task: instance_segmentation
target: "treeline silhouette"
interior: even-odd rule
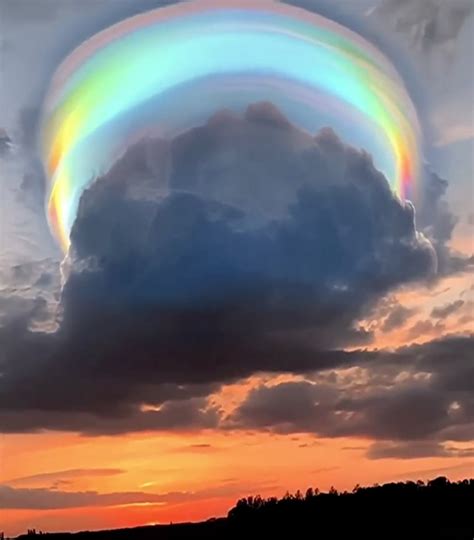
[[[298,490],[295,494],[287,493],[283,498],[252,496],[240,499],[228,513],[227,518],[212,519],[205,522],[170,525],[161,525],[109,531],[70,533],[43,534],[43,538],[83,540],[115,540],[240,539],[244,540],[291,539],[367,539],[371,538],[381,540],[390,538],[403,540],[420,539],[474,540],[474,479],[452,482],[444,477],[439,477],[426,483],[409,481],[364,487],[357,486],[350,492],[339,492],[332,487],[326,494],[310,487],[304,494]],[[19,538],[30,538],[32,535],[24,535]]]

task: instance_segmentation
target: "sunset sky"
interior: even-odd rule
[[[88,38],[124,19],[172,3],[153,0],[0,0],[0,530],[12,537],[33,527],[47,531],[98,529],[196,520],[225,515],[238,498],[251,494],[278,495],[312,486],[323,490],[445,475],[454,480],[474,475],[474,254],[474,124],[473,95],[474,8],[470,0],[291,0],[298,16],[312,23],[314,12],[342,25],[368,41],[399,74],[403,93],[383,94],[420,126],[419,142],[407,141],[413,125],[400,129],[397,150],[419,169],[412,180],[413,206],[392,194],[394,184],[380,172],[392,157],[372,135],[373,118],[363,125],[337,106],[329,126],[327,109],[314,119],[316,129],[310,133],[302,115],[282,102],[254,100],[231,112],[202,101],[194,86],[174,111],[158,118],[177,129],[148,131],[143,138],[105,131],[67,163],[67,144],[73,144],[75,123],[47,139],[49,104],[75,80],[51,78],[62,61]],[[51,180],[61,159],[73,170],[100,177],[96,184],[76,191],[77,207],[67,189],[51,194]],[[116,94],[99,80],[93,101],[107,109]],[[196,125],[185,115],[197,109],[206,117]],[[62,156],[46,164],[49,145]],[[136,82],[127,98],[132,99],[147,82]],[[378,91],[377,76],[365,86]],[[65,120],[58,113],[52,131]],[[60,247],[66,233],[69,253]],[[123,147],[113,154],[118,137]],[[413,118],[405,108],[413,103]],[[78,119],[86,125],[86,110]]]

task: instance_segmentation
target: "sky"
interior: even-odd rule
[[[80,155],[74,169],[106,163],[95,181],[79,194],[66,254],[48,222],[46,202],[52,183],[45,166],[41,126],[53,73],[68,54],[92,35],[128,17],[165,5],[155,0],[0,0],[0,529],[13,536],[33,527],[47,531],[95,529],[198,520],[224,515],[239,497],[251,494],[276,495],[309,487],[348,489],[361,485],[445,475],[455,480],[473,475],[474,463],[473,267],[474,77],[472,66],[474,15],[472,2],[461,0],[348,0],[337,2],[294,0],[291,4],[305,9],[308,22],[315,12],[346,27],[372,44],[395,68],[418,117],[420,166],[414,181],[419,192],[411,203],[399,198],[379,166],[385,162],[377,144],[368,148],[351,116],[336,123],[316,114],[314,131],[280,99],[252,100],[229,112],[208,104],[199,122],[186,116],[192,106],[177,108],[176,117],[192,123],[183,129],[128,139],[117,127],[113,134],[125,144],[118,155],[108,152],[104,134]],[[154,121],[172,121],[160,110]]]

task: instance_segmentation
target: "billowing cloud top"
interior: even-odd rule
[[[82,192],[94,177],[107,171],[118,155],[135,139],[150,131],[165,137],[171,137],[191,127],[204,123],[217,110],[223,107],[242,112],[249,103],[268,99],[277,105],[294,124],[312,133],[324,125],[331,125],[350,142],[366,149],[373,155],[377,165],[391,181],[393,189],[404,198],[412,198],[418,163],[416,114],[402,82],[392,65],[378,50],[357,34],[329,20],[304,10],[268,0],[222,2],[198,0],[151,11],[123,21],[87,40],[67,58],[56,73],[45,104],[42,143],[45,168],[50,181],[49,214],[51,227],[65,249],[70,245],[70,234]]]
[[[434,274],[437,259],[430,243],[415,227],[413,205],[398,199],[367,153],[346,145],[328,127],[313,137],[296,128],[271,103],[252,104],[242,116],[222,110],[206,123],[170,139],[146,138],[132,146],[108,171],[83,192],[71,236],[71,247],[63,266],[65,279],[61,300],[62,315],[57,331],[31,332],[28,328],[28,309],[22,308],[15,320],[0,330],[0,346],[3,352],[0,429],[28,431],[45,427],[99,432],[216,425],[218,414],[203,398],[219,384],[262,372],[302,372],[344,365],[352,357],[340,347],[368,342],[372,333],[360,326],[371,307],[393,287]],[[32,305],[30,318],[38,319],[42,312]],[[160,406],[159,410],[143,410],[143,405]]]

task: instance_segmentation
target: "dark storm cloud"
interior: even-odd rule
[[[326,437],[351,436],[365,436],[379,439],[400,440],[427,437],[444,426],[445,412],[449,404],[439,394],[422,384],[403,385],[396,389],[370,389],[367,396],[353,396],[349,389],[345,391],[336,385],[328,385],[305,382],[288,382],[272,386],[261,386],[251,391],[247,399],[239,408],[235,415],[236,422],[249,427],[270,429],[280,433],[307,432]]]
[[[0,412],[0,421],[3,432],[34,432],[45,429],[80,432],[89,435],[112,435],[128,432],[151,431],[189,431],[216,428],[220,418],[219,409],[211,404],[207,398],[203,397],[184,398],[179,392],[182,387],[185,393],[191,393],[195,387],[174,386],[174,392],[163,397],[162,386],[154,385],[152,398],[154,406],[141,407],[140,403],[147,398],[146,391],[136,396],[124,394],[123,386],[111,381],[112,389],[99,399],[92,403],[85,403],[83,407],[78,404],[74,407],[63,392],[56,392],[55,399],[35,402],[33,409],[28,402],[23,410],[19,406]],[[81,380],[77,385],[81,390],[100,392],[100,387]],[[41,389],[34,394],[40,394]],[[208,388],[206,395],[210,392]]]
[[[369,303],[395,285],[426,276],[433,271],[434,259],[430,244],[415,231],[412,206],[399,204],[367,155],[345,146],[327,129],[313,139],[291,128],[278,112],[267,105],[249,108],[246,120],[218,114],[206,127],[195,129],[174,141],[169,150],[160,141],[133,149],[115,169],[84,195],[72,236],[74,247],[72,272],[64,292],[65,321],[69,304],[87,303],[91,295],[105,299],[120,293],[123,311],[132,312],[145,297],[158,317],[170,318],[174,330],[185,312],[187,331],[196,327],[198,318],[205,316],[222,326],[221,335],[231,337],[240,330],[247,335],[286,331],[299,340],[295,333],[310,328],[320,347],[366,338],[366,334],[354,331],[353,323]],[[153,160],[159,158],[172,170],[155,172]],[[74,272],[92,262],[100,266],[91,272]],[[143,170],[137,170],[136,162],[141,162]],[[133,283],[133,297],[128,296]]]
[[[0,343],[4,351],[0,397],[0,425],[4,430],[69,429],[99,434],[132,430],[211,427],[217,424],[218,411],[204,399],[222,383],[263,371],[308,371],[343,365],[353,357],[335,348],[367,342],[372,336],[357,322],[390,288],[434,275],[437,258],[428,240],[415,229],[413,206],[399,201],[392,193],[385,177],[374,168],[369,154],[344,145],[330,129],[312,137],[297,130],[269,103],[251,106],[243,118],[222,111],[205,124],[170,141],[145,140],[129,150],[104,177],[98,179],[83,195],[72,233],[72,249],[63,267],[66,281],[62,291],[60,328],[54,333],[31,333],[26,324],[0,329]],[[142,410],[142,403],[158,406],[157,410]]]
[[[281,433],[306,432],[325,437],[338,437],[355,436],[368,437],[381,441],[369,449],[368,456],[372,458],[391,457],[420,457],[426,455],[465,456],[467,451],[442,445],[442,441],[474,441],[474,367],[472,362],[473,336],[445,338],[422,345],[403,347],[393,352],[383,351],[372,353],[367,373],[348,373],[332,382],[326,380],[285,382],[275,385],[262,385],[250,391],[246,398],[226,421],[228,428],[264,429]]]

